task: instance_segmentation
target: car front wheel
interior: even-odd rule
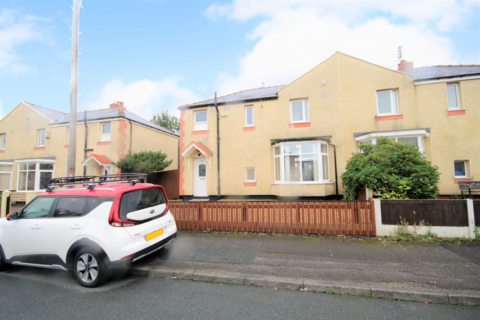
[[[74,275],[77,280],[82,286],[89,287],[96,287],[100,285],[109,278],[109,272],[100,256],[92,250],[85,248],[87,249],[82,249],[76,254],[73,265],[73,269]]]

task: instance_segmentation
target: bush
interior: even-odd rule
[[[127,154],[125,158],[121,159],[117,162],[114,162],[114,165],[121,169],[125,173],[146,173],[146,174],[163,170],[171,164],[173,160],[166,160],[167,156],[166,154],[160,151],[156,152],[150,151],[144,151],[139,153]]]
[[[432,199],[437,197],[439,192],[438,183],[440,174],[437,166],[432,166],[431,162],[425,159],[424,155],[418,151],[417,147],[411,144],[403,142],[396,142],[385,137],[377,138],[377,144],[375,145],[369,143],[360,145],[363,153],[354,154],[347,164],[346,171],[341,175],[345,188],[344,196],[346,200],[354,200],[357,198],[358,190],[363,187],[371,189],[382,199]]]

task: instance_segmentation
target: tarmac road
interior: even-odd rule
[[[99,288],[87,289],[78,285],[69,272],[56,271],[21,267],[15,267],[7,272],[0,273],[0,287],[2,296],[0,300],[0,315],[1,319],[137,319],[312,319],[474,319],[478,319],[480,307],[468,307],[407,302],[398,302],[386,300],[334,295],[256,287],[231,285],[190,281],[128,276],[122,279],[108,282]]]

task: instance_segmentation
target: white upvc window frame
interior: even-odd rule
[[[10,179],[9,188],[8,190],[11,190],[12,188],[12,183],[13,169],[14,163],[12,162],[0,162],[0,166],[11,166],[11,171],[0,171],[0,174],[8,174],[10,175]],[[3,191],[8,189],[0,189],[0,191]]]
[[[275,184],[320,184],[331,183],[330,176],[330,161],[328,143],[323,141],[313,140],[308,141],[282,142],[273,145],[274,167],[274,178]],[[319,181],[285,181],[285,155],[284,147],[288,145],[314,144],[313,143],[317,144],[317,152],[309,153],[299,153],[301,159],[301,154],[308,154],[317,155],[318,171]],[[276,165],[277,161],[275,159],[280,158],[280,180],[277,180],[276,174],[277,170]],[[326,163],[327,167],[326,169],[328,176],[325,180],[324,173],[324,167],[323,160],[325,155],[327,159]],[[280,148],[280,153],[277,155],[275,155],[275,150],[276,146]],[[303,180],[303,170],[300,164],[300,176]],[[322,145],[326,145],[326,153],[322,151]],[[300,148],[301,151],[301,145]]]
[[[385,132],[379,132],[363,135],[356,138],[357,144],[358,142],[359,152],[363,152],[360,149],[360,143],[370,142],[375,145],[377,141],[377,137],[386,137],[393,140],[398,141],[398,138],[418,138],[418,143],[417,141],[419,151],[425,155],[426,154],[425,147],[425,143],[424,138],[428,137],[429,133],[423,129],[412,131],[407,131]]]
[[[194,120],[194,131],[201,131],[208,130],[208,110],[199,110],[193,112]],[[204,121],[197,121],[197,114],[199,114],[200,113],[205,113],[206,115],[206,120]]]
[[[448,110],[450,111],[459,110],[461,109],[460,104],[459,91],[459,87],[458,83],[448,83],[446,84],[447,98]],[[456,103],[456,108],[452,108],[450,107],[449,98],[448,87],[453,85],[455,87]]]
[[[293,100],[290,100],[290,123],[303,123],[310,122],[309,116],[310,114],[309,110],[309,106],[308,99],[297,99]],[[293,106],[292,104],[296,102],[302,102],[302,120],[298,120],[296,121],[293,120]]]
[[[256,172],[255,167],[246,167],[245,170],[245,182],[256,182]],[[253,170],[253,180],[249,179],[248,178],[248,170]]]
[[[244,126],[247,127],[253,127],[255,126],[254,111],[254,106],[252,105],[248,105],[250,106],[245,106],[245,121]],[[251,110],[252,116],[252,122],[250,123],[248,123],[248,111]]]
[[[386,89],[384,90],[377,90],[376,93],[377,111],[377,115],[380,116],[384,116],[399,115],[400,113],[399,109],[398,89]],[[381,92],[390,92],[390,112],[388,113],[380,113],[380,109],[378,95]],[[393,110],[393,103],[391,102],[395,102],[395,106],[396,106],[395,110]]]
[[[469,160],[454,160],[454,172],[455,178],[469,178],[469,171],[468,173],[469,167],[468,169]],[[457,163],[458,162],[463,162],[464,165],[465,175],[460,176],[456,175],[455,167],[455,163]]]
[[[46,133],[45,129],[37,129],[37,147],[44,147],[45,145]]]
[[[100,125],[101,137],[100,141],[103,142],[111,141],[111,139],[112,123],[109,121],[105,122],[101,122]],[[110,132],[106,133],[104,129],[105,124],[106,125],[109,124],[110,126]]]
[[[5,150],[6,144],[6,133],[2,133],[1,135],[0,133],[0,150]]]
[[[31,191],[42,192],[47,189],[40,189],[40,177],[42,172],[48,172],[52,173],[51,178],[55,178],[55,162],[50,161],[46,160],[32,160],[28,161],[16,161],[18,166],[17,175],[17,181],[16,192],[24,192]],[[35,172],[34,189],[30,191],[27,187],[28,177],[28,172]],[[26,173],[25,178],[25,190],[19,190],[20,175],[21,171]],[[53,165],[53,169],[49,170],[44,169],[40,169],[40,164],[49,164]],[[35,169],[28,169],[28,164],[35,164]],[[21,170],[21,165],[26,165],[27,170]]]

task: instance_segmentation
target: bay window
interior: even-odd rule
[[[17,191],[38,191],[46,189],[49,179],[53,178],[54,167],[54,163],[44,163],[37,162],[33,163],[18,163],[18,174]]]
[[[324,142],[312,141],[304,142],[287,142],[274,145],[274,169],[275,181],[278,183],[315,183],[329,181],[328,145]]]

